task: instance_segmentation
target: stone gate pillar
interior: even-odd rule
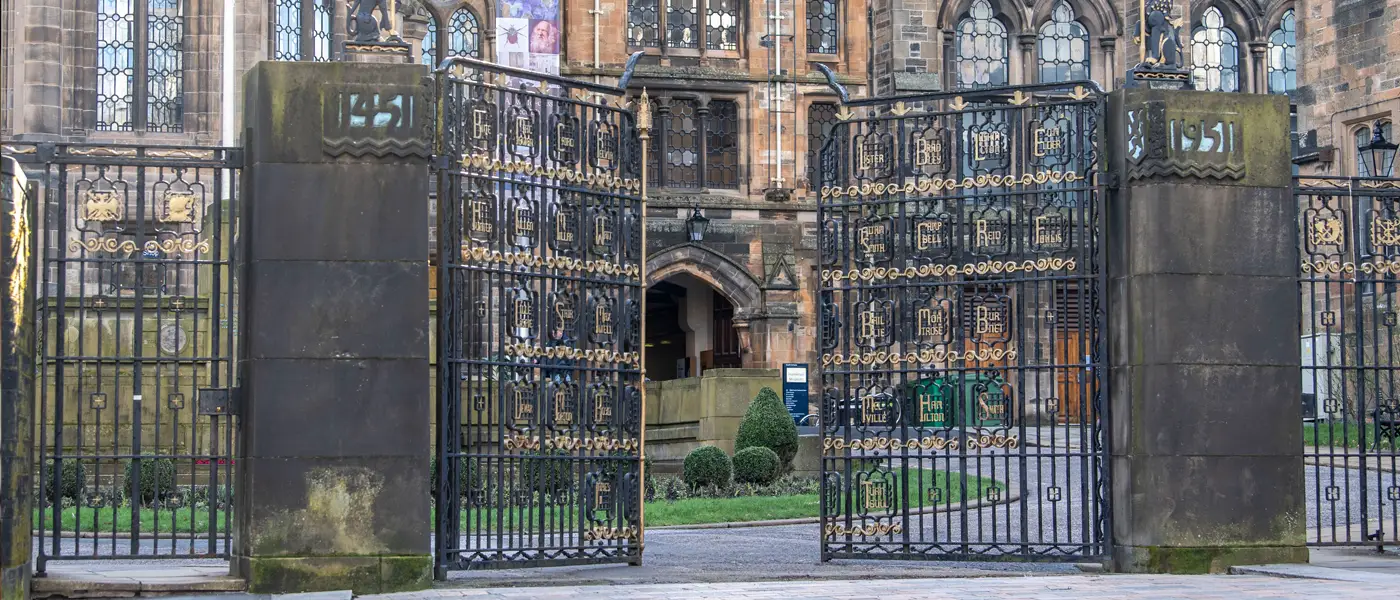
[[[0,598],[28,598],[32,574],[34,489],[33,472],[35,446],[33,437],[35,406],[34,358],[34,279],[37,272],[32,258],[37,206],[36,190],[25,184],[25,174],[11,157],[0,157],[0,246],[0,355]]]
[[[431,577],[429,502],[428,237],[427,143],[423,135],[429,119],[423,67],[411,65],[292,62],[260,62],[246,75],[244,115],[247,157],[243,188],[247,200],[242,232],[248,249],[244,286],[241,451],[238,461],[234,567],[255,593],[353,589],[358,595],[426,587]]]
[[[1291,192],[1287,97],[1128,88],[1110,95],[1108,145],[1120,192],[1109,201],[1108,224],[1111,365],[1112,493],[1114,561],[1120,571],[1219,572],[1232,565],[1307,561],[1301,427],[1297,207]]]

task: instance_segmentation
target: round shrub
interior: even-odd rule
[[[79,460],[72,459],[62,461],[61,472],[58,476],[59,483],[58,488],[60,493],[59,500],[64,499],[78,500],[83,496],[86,483],[86,477],[85,468]],[[44,495],[46,499],[54,499],[55,480],[53,467],[55,462],[50,461],[43,475],[45,479]]]
[[[176,468],[174,462],[168,458],[151,456],[140,459],[139,503],[145,505],[157,501],[174,492],[176,476]],[[134,475],[136,460],[128,462],[125,469],[125,480],[124,489],[130,490]]]
[[[725,486],[730,482],[733,466],[730,458],[718,447],[706,445],[692,450],[686,457],[683,464],[683,479],[685,483],[693,488],[708,486]]]
[[[770,484],[779,477],[781,463],[778,455],[771,449],[760,446],[752,446],[736,452],[733,458],[733,470],[735,480],[739,482],[766,485]]]
[[[798,444],[798,436],[795,422],[778,396],[770,387],[764,387],[749,406],[741,422],[736,436],[735,447],[737,451],[753,447],[765,447],[774,451],[780,459],[780,471],[787,471],[797,452]]]

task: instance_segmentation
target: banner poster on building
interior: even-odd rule
[[[559,0],[500,0],[497,20],[496,50],[497,62],[502,65],[555,75],[559,74],[561,43],[560,15]]]

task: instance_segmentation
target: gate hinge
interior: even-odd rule
[[[444,154],[440,155],[435,155],[432,159],[431,164],[434,169],[439,170],[448,170],[451,166],[451,159],[449,155]]]
[[[246,154],[246,150],[240,147],[225,148],[225,158],[226,165],[230,168],[240,169],[245,167],[244,161]]]
[[[241,388],[236,386],[231,388],[207,388],[198,390],[197,401],[197,412],[202,416],[237,416],[241,414]]]

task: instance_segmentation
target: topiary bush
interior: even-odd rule
[[[68,499],[76,501],[83,497],[86,483],[85,467],[76,458],[62,461],[61,472],[58,477],[59,483],[58,487],[60,494],[58,500]],[[43,475],[45,479],[44,490],[44,495],[46,499],[54,500],[55,479],[54,474],[54,461],[50,461]]]
[[[795,422],[778,396],[770,387],[764,387],[750,404],[739,426],[735,443],[736,452],[753,447],[765,447],[774,451],[780,459],[780,471],[785,472],[789,470],[798,448],[798,436]]]
[[[176,468],[172,459],[154,456],[140,458],[139,503],[145,505],[161,500],[166,496],[174,492],[176,476]],[[124,489],[130,490],[132,485],[136,460],[132,460],[127,463],[124,476]]]
[[[706,445],[692,450],[686,457],[683,464],[683,481],[692,488],[696,488],[708,486],[726,486],[730,483],[733,467],[731,460],[719,447]]]
[[[741,483],[768,485],[775,481],[780,473],[781,462],[777,454],[771,449],[761,446],[752,446],[736,452],[733,458],[733,471],[735,480]]]

